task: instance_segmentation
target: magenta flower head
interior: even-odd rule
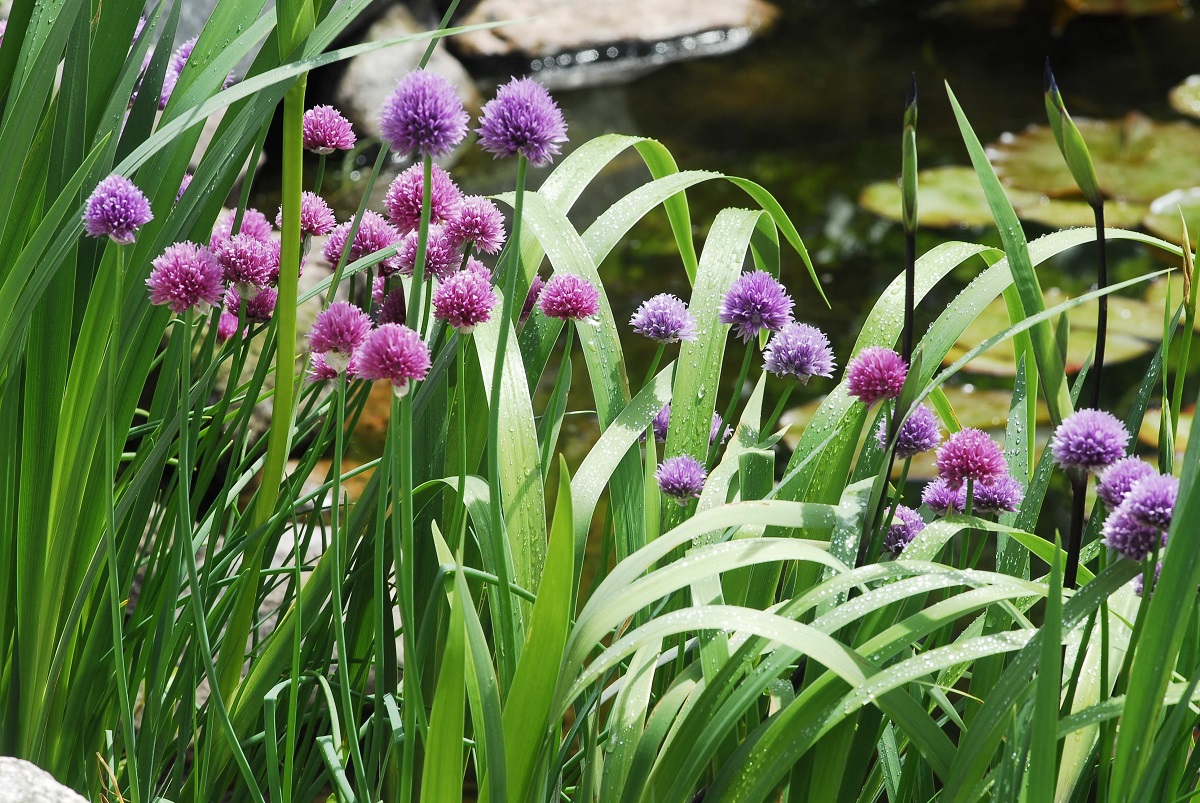
[[[891,349],[879,346],[871,346],[861,350],[848,364],[846,372],[846,391],[869,407],[881,400],[895,398],[899,396],[907,375],[907,365],[901,356]]]
[[[349,121],[334,107],[326,105],[320,105],[307,110],[303,116],[302,125],[303,148],[321,155],[328,155],[337,150],[350,150],[356,144],[356,137]]]
[[[301,236],[320,236],[330,233],[336,224],[336,219],[332,210],[323,198],[310,191],[303,191],[301,197],[300,226]],[[281,230],[283,225],[282,205],[278,210],[275,223]]]
[[[220,316],[217,329],[217,338],[218,342],[223,343],[227,341],[237,332],[238,322],[238,316],[228,311],[223,311]]]
[[[541,293],[545,286],[545,282],[539,274],[535,274],[532,280],[518,320],[518,324],[523,324],[530,316],[540,298]]]
[[[782,285],[770,274],[764,271],[754,271],[743,274],[736,279],[724,297],[719,312],[719,322],[732,326],[736,334],[745,342],[749,342],[763,330],[777,332],[791,320],[791,311],[794,303]]]
[[[430,369],[430,358],[428,348],[415,331],[402,325],[387,322],[371,332],[354,355],[355,373],[360,378],[370,380],[386,379],[392,383],[395,394],[401,398],[408,392],[411,382],[424,379]]]
[[[805,385],[811,376],[831,377],[834,366],[834,357],[828,338],[818,329],[808,324],[789,322],[773,335],[764,352],[764,367],[766,371],[779,376],[791,376]]]
[[[938,450],[936,463],[940,476],[945,479],[950,488],[957,489],[967,482],[981,483],[994,481],[1007,474],[1007,465],[1000,447],[982,430],[967,428],[953,434]]]
[[[327,366],[339,372],[344,371],[349,362],[350,357],[363,342],[372,329],[372,320],[359,307],[343,301],[335,301],[318,315],[309,333],[310,346],[313,353],[322,355]]]
[[[179,242],[168,246],[162,255],[153,260],[152,269],[146,283],[150,291],[151,304],[169,306],[172,311],[179,314],[191,309],[220,303],[224,292],[223,270],[209,250],[190,242]]]
[[[193,173],[185,173],[182,179],[174,202],[177,204],[190,185],[193,179]]]
[[[1166,534],[1158,528],[1138,521],[1123,503],[1119,508],[1107,517],[1102,528],[1102,538],[1105,544],[1122,555],[1134,561],[1140,561],[1151,554],[1155,549],[1165,545]]]
[[[671,406],[668,402],[656,415],[652,422],[651,426],[656,442],[665,442],[667,438],[671,411]],[[711,421],[709,442],[711,447],[720,437],[720,442],[724,443],[732,434],[732,429],[723,426],[723,419],[718,413],[714,412]]]
[[[965,509],[966,486],[962,485],[955,489],[951,487],[944,477],[938,477],[926,485],[922,492],[922,502],[939,514],[962,513]]]
[[[431,225],[428,230],[425,253],[424,272],[425,278],[436,277],[444,280],[458,269],[461,259],[461,254],[456,243],[446,233],[442,226]],[[414,230],[405,235],[399,247],[397,261],[400,273],[410,277],[414,272],[418,250],[419,232]]]
[[[405,154],[416,152],[425,157],[437,157],[445,155],[454,149],[466,136],[468,116],[450,83],[443,76],[418,68],[404,76],[385,102],[380,114],[380,129],[382,138],[397,152]]]
[[[402,285],[398,285],[379,299],[380,307],[378,314],[378,320],[380,324],[387,323],[406,324],[406,316],[407,302]]]
[[[930,409],[921,403],[901,425],[898,435],[895,453],[899,458],[908,458],[937,447],[941,441],[941,434],[937,418]],[[887,443],[888,425],[886,420],[881,420],[876,431],[876,439],[880,446],[886,448]]]
[[[560,144],[566,141],[567,128],[561,112],[545,88],[530,78],[514,79],[498,88],[496,97],[483,105],[479,131],[482,148],[498,157],[525,156],[535,167],[549,164],[560,151]]]
[[[1175,476],[1157,474],[1136,481],[1119,507],[1126,510],[1134,519],[1143,524],[1165,530],[1170,528],[1179,489],[1179,481]]]
[[[389,220],[394,224],[401,235],[414,231],[419,227],[424,188],[423,165],[416,163],[398,175],[390,184],[384,199],[384,204]],[[432,165],[430,188],[430,220],[432,224],[446,224],[458,217],[462,200],[461,191],[446,171],[436,165]]]
[[[497,301],[487,271],[469,268],[456,273],[440,283],[433,295],[434,316],[445,321],[465,334],[471,332],[476,326],[489,320]]]
[[[903,505],[898,505],[895,509],[892,522],[885,537],[883,547],[889,552],[896,555],[900,554],[904,549],[925,527],[925,523],[919,514],[913,509]]]
[[[306,377],[308,382],[313,383],[326,381],[337,379],[340,372],[335,370],[327,364],[323,356],[319,354],[314,354],[310,363],[310,369]]]
[[[263,323],[269,321],[273,314],[278,294],[276,288],[266,287],[260,289],[253,299],[245,300],[245,316],[247,321]],[[223,301],[224,309],[233,314],[236,319],[240,311],[240,307],[243,299],[232,286],[226,291]]]
[[[190,57],[197,41],[197,37],[192,37],[184,42],[173,51],[166,68],[163,80],[162,90],[160,94],[159,105],[160,110],[165,108]]]
[[[1109,412],[1092,409],[1080,409],[1064,419],[1055,431],[1050,444],[1055,461],[1061,468],[1074,468],[1090,471],[1099,471],[1114,463],[1125,455],[1130,436],[1123,424]]]
[[[242,221],[238,233],[263,242],[271,241],[274,232],[273,227],[263,213],[253,208],[248,208],[244,211]],[[226,242],[230,239],[234,222],[236,218],[236,210],[228,210],[219,216],[215,225],[210,239],[209,248],[215,252]]]
[[[93,237],[108,237],[115,243],[122,245],[133,243],[138,229],[153,219],[150,204],[139,188],[125,176],[111,175],[100,182],[86,201],[84,213],[82,217],[86,234]]]
[[[655,475],[662,493],[674,499],[680,505],[686,505],[690,499],[699,497],[704,485],[707,475],[703,465],[695,458],[688,454],[665,459],[658,468]]]
[[[400,237],[396,230],[379,214],[368,209],[364,214],[359,227],[349,251],[347,265],[365,256],[395,245],[399,245]],[[352,222],[348,221],[334,228],[324,246],[323,255],[330,265],[336,265],[341,257]],[[378,266],[381,273],[389,275],[399,270],[399,261],[397,256],[393,255],[381,261]]]
[[[662,293],[652,297],[641,304],[630,319],[630,324],[634,331],[643,336],[662,344],[694,340],[696,335],[695,322],[689,311],[685,302],[672,294]]]
[[[237,234],[221,244],[216,251],[216,257],[224,272],[224,279],[232,285],[240,295],[248,299],[254,298],[260,290],[270,284],[273,273],[277,274],[279,267],[277,252],[270,243],[263,242],[247,234]]]
[[[1140,480],[1157,474],[1153,466],[1139,458],[1130,456],[1122,458],[1106,468],[1100,475],[1096,490],[1097,495],[1110,511],[1114,510],[1120,505],[1135,483]]]
[[[591,282],[575,274],[557,273],[544,286],[538,303],[542,313],[548,317],[577,321],[595,316],[599,311],[599,291]]]
[[[1023,499],[1023,491],[1019,482],[1006,474],[993,480],[981,482],[973,486],[973,509],[978,512],[1015,512]]]
[[[489,200],[480,196],[470,196],[462,199],[457,215],[446,221],[447,233],[461,245],[471,245],[480,252],[490,254],[497,254],[505,242],[504,217],[498,208]]]

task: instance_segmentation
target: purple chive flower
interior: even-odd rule
[[[162,255],[152,261],[153,268],[146,283],[150,291],[151,304],[169,306],[172,311],[179,314],[193,308],[220,304],[224,291],[223,270],[209,250],[190,242],[179,242],[168,246]]]
[[[263,323],[269,321],[273,314],[278,294],[276,288],[266,287],[261,289],[254,297],[245,301],[245,316],[247,321]],[[224,309],[233,314],[235,319],[239,313],[242,298],[232,286],[226,291],[223,301]]]
[[[262,289],[270,284],[273,271],[277,274],[279,266],[277,253],[269,243],[265,243],[247,234],[238,234],[223,242],[214,253],[224,272],[224,279],[232,285],[241,296],[251,300]]]
[[[1171,525],[1173,510],[1177,500],[1179,488],[1179,481],[1175,476],[1157,474],[1136,481],[1119,507],[1126,509],[1137,522],[1167,531]]]
[[[1139,458],[1130,456],[1120,459],[1102,471],[1096,489],[1097,495],[1110,511],[1115,510],[1122,502],[1136,481],[1158,474],[1153,466]]]
[[[471,245],[480,252],[490,254],[497,254],[505,242],[504,217],[496,205],[489,200],[480,196],[470,196],[462,199],[457,215],[446,221],[447,233],[461,245]]]
[[[165,72],[159,102],[160,110],[165,108],[171,97],[184,68],[192,53],[198,37],[191,37],[174,50],[168,62]]]
[[[356,144],[356,137],[349,121],[334,107],[326,105],[318,105],[306,111],[302,121],[303,148],[324,156],[338,150],[350,150]]]
[[[416,163],[398,175],[390,184],[384,199],[384,205],[389,219],[402,235],[418,229],[423,201],[423,165]],[[430,188],[430,220],[432,224],[446,224],[458,217],[463,199],[461,191],[445,170],[432,164]]]
[[[310,191],[302,192],[300,216],[300,228],[302,236],[321,236],[329,233],[336,224],[336,219],[332,210],[323,198]],[[278,210],[275,223],[281,230],[283,225],[282,205]]]
[[[372,322],[369,316],[356,306],[343,301],[335,301],[318,315],[309,333],[310,346],[313,353],[323,355],[327,366],[339,372],[345,370],[351,356],[363,342],[372,329]]]
[[[1006,474],[993,480],[980,482],[973,486],[973,509],[977,512],[985,513],[1000,512],[1015,512],[1023,499],[1023,491],[1019,482]]]
[[[939,514],[962,513],[965,509],[966,486],[962,485],[955,489],[951,487],[944,477],[938,477],[926,485],[922,492],[922,502]]]
[[[656,442],[665,442],[667,438],[671,410],[671,406],[668,402],[656,415],[652,422],[651,426]],[[720,437],[720,442],[724,443],[732,434],[732,429],[723,426],[723,421],[720,415],[714,412],[711,420],[709,444],[715,444]]]
[[[707,476],[704,466],[695,458],[689,455],[682,455],[665,459],[658,468],[655,475],[661,491],[666,495],[673,498],[681,505],[686,505],[690,499],[699,497]]]
[[[518,324],[523,324],[530,316],[540,298],[541,293],[545,286],[545,282],[539,274],[535,274],[532,280],[518,320]]]
[[[430,367],[430,360],[428,348],[415,331],[403,325],[386,323],[373,330],[354,354],[355,372],[358,377],[369,380],[385,379],[391,382],[396,395],[402,397],[407,393],[412,381],[424,379]]]
[[[238,233],[266,243],[272,239],[274,230],[270,222],[263,213],[253,208],[248,208],[244,211],[242,221]],[[226,242],[230,239],[234,222],[236,218],[236,210],[227,210],[220,215],[215,225],[210,239],[209,248],[215,252]]]
[[[544,286],[539,301],[539,307],[544,315],[565,320],[580,320],[595,316],[599,310],[599,290],[587,280],[574,274],[559,273],[554,275]]]
[[[368,209],[364,214],[348,255],[347,265],[365,256],[395,245],[399,245],[400,236],[395,229],[379,214]],[[334,228],[330,233],[323,250],[323,256],[330,265],[336,265],[341,256],[352,221],[348,221]],[[399,258],[393,255],[381,261],[378,266],[379,272],[389,275],[399,269]]]
[[[425,251],[424,278],[434,277],[445,279],[458,269],[461,259],[461,254],[456,243],[448,236],[442,226],[430,225],[428,231]],[[405,235],[399,247],[397,262],[401,274],[411,276],[414,272],[418,249],[419,232],[414,230]]]
[[[450,83],[443,76],[418,68],[404,76],[385,102],[380,114],[381,137],[396,151],[405,154],[416,152],[425,157],[440,157],[450,152],[466,137],[468,116]]]
[[[930,409],[921,403],[901,425],[897,440],[896,455],[901,458],[908,458],[937,447],[941,441],[941,434],[937,418]],[[886,448],[888,424],[887,420],[881,420],[876,431],[876,439],[880,446]]]
[[[406,323],[406,308],[407,300],[404,294],[404,286],[397,286],[379,300],[380,308],[378,315],[379,323],[391,323],[402,324]]]
[[[895,398],[899,396],[907,375],[907,365],[901,356],[891,349],[879,346],[871,346],[861,350],[848,364],[846,372],[846,391],[869,407],[881,400]]]
[[[808,324],[789,322],[774,334],[764,350],[764,370],[779,376],[791,376],[805,385],[811,376],[831,377],[834,366],[834,356],[827,337],[819,329]]]
[[[1133,588],[1136,595],[1140,597],[1144,595],[1145,591],[1145,574],[1144,572],[1135,578]],[[1161,576],[1162,563],[1158,562],[1155,569],[1154,579],[1151,585],[1151,593],[1156,586]]]
[[[1060,467],[1097,471],[1111,465],[1124,456],[1130,437],[1123,424],[1113,415],[1105,411],[1090,409],[1080,409],[1064,419],[1055,431],[1050,444],[1056,462]]]
[[[1102,537],[1105,544],[1122,555],[1132,560],[1140,561],[1152,553],[1156,548],[1165,545],[1166,535],[1159,528],[1147,525],[1137,520],[1123,503],[1119,508],[1107,517],[1102,528]]]
[[[560,144],[566,141],[567,128],[561,112],[545,88],[530,78],[514,79],[498,88],[495,98],[483,105],[479,131],[481,148],[499,157],[525,156],[534,166],[547,165],[560,151]]]
[[[183,177],[174,202],[177,204],[190,185],[193,179],[193,174],[189,173],[185,173]]]
[[[774,332],[778,331],[791,320],[791,311],[794,303],[782,285],[771,275],[763,270],[743,274],[736,279],[724,297],[719,312],[719,322],[733,326],[735,334],[747,343],[765,329]]]
[[[310,363],[310,369],[306,377],[307,381],[311,383],[333,380],[338,378],[339,372],[327,364],[323,355],[318,354],[314,354]]]
[[[122,245],[133,243],[138,229],[153,219],[150,204],[139,188],[125,176],[111,175],[100,182],[86,201],[85,210],[82,217],[86,234],[93,237],[108,237],[115,243]]]
[[[1000,447],[983,431],[971,427],[955,433],[938,449],[936,462],[939,473],[952,489],[956,489],[969,481],[976,483],[989,482],[1007,475],[1007,466]]]
[[[694,340],[696,335],[695,322],[688,310],[686,303],[672,294],[660,293],[642,303],[630,319],[630,326],[639,334],[662,344]]]
[[[903,505],[897,505],[893,515],[892,523],[889,527],[883,546],[889,552],[896,555],[900,554],[904,549],[924,528],[925,524],[920,515],[913,509]]]
[[[476,326],[489,320],[497,301],[486,268],[480,270],[468,264],[468,268],[452,275],[439,285],[433,295],[434,316],[444,320],[465,334],[471,332]]]
[[[217,340],[222,343],[226,342],[237,332],[238,322],[238,315],[225,310],[220,316],[217,329]]]

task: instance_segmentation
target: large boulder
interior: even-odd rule
[[[639,0],[607,0],[601,4],[590,0],[483,0],[460,23],[466,25],[511,20],[519,22],[456,36],[450,41],[464,58],[498,60],[518,69],[536,72],[540,81],[555,88],[629,80],[653,68],[674,61],[724,53],[740,48],[766,31],[777,21],[779,10],[765,0],[656,0],[652,4]]]
[[[69,788],[57,782],[53,776],[30,762],[12,757],[0,757],[0,803],[88,803],[85,799]]]
[[[379,110],[401,77],[418,66],[427,46],[426,40],[392,46],[358,56],[350,61],[335,90],[336,103],[360,133],[379,136]],[[439,43],[426,69],[447,77],[470,112],[477,111],[481,103],[479,94],[466,70],[446,49],[444,43]],[[426,31],[427,27],[419,23],[404,5],[393,5],[362,34],[362,41],[374,42]]]

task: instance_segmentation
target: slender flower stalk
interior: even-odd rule
[[[905,281],[904,324],[901,355],[906,364],[911,364],[914,334],[916,234],[918,219],[917,173],[917,155],[915,135],[917,119],[917,86],[914,72],[905,109],[902,143],[902,214],[905,238]]]

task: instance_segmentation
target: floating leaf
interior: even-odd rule
[[[1056,229],[1094,225],[1094,214],[1092,208],[1082,199],[1051,198],[1043,195],[1038,197],[1036,201],[1028,204],[1016,205],[1016,212],[1021,219],[1033,222]],[[1119,228],[1138,228],[1147,212],[1147,206],[1138,202],[1118,201],[1106,201],[1104,208],[1105,226]]]
[[[1161,307],[1142,301],[1114,295],[1109,297],[1108,335],[1105,364],[1116,364],[1147,353],[1156,347],[1161,331]],[[943,360],[943,364],[951,364],[984,340],[1009,326],[1008,311],[1002,299],[998,299],[987,306],[965,330]],[[1092,301],[1072,310],[1066,369],[1068,373],[1077,373],[1092,352],[1095,338],[1096,302]],[[1008,377],[1015,375],[1012,340],[1005,340],[972,360],[966,370],[980,374]],[[1063,303],[1069,297],[1059,288],[1049,288],[1044,294],[1047,308]]]
[[[1169,91],[1168,98],[1172,108],[1182,114],[1193,117],[1200,118],[1200,75],[1192,75]]]
[[[1177,189],[1155,199],[1150,206],[1141,224],[1150,232],[1173,243],[1181,244],[1182,238],[1181,210],[1189,232],[1200,232],[1200,186],[1186,189]]]
[[[1076,121],[1092,156],[1101,190],[1106,197],[1147,203],[1164,194],[1180,187],[1200,186],[1200,163],[1191,157],[1200,147],[1200,128],[1188,122],[1156,122],[1134,111],[1121,120],[1098,120],[1080,119]],[[1077,188],[1048,126],[1032,126],[1018,134],[1006,133],[987,149],[989,158],[1006,185],[1058,197],[1076,196]]]
[[[964,227],[981,227],[993,225],[993,218],[985,196],[973,168],[961,166],[948,166],[919,171],[918,176],[919,225],[931,228]],[[872,213],[897,222],[901,221],[901,190],[897,181],[884,181],[867,186],[859,196],[858,203]],[[1007,192],[1014,206],[1037,203],[1040,199],[1040,194],[1010,188]]]
[[[1162,420],[1162,407],[1155,407],[1146,410],[1141,426],[1138,432],[1138,441],[1152,448],[1157,449],[1159,445],[1159,431]],[[1175,436],[1175,459],[1177,463],[1182,460],[1186,451],[1188,442],[1188,436],[1191,429],[1195,411],[1195,406],[1189,406],[1180,412],[1177,432]]]
[[[1184,298],[1184,285],[1182,275],[1176,271],[1167,277],[1159,278],[1150,283],[1143,299],[1161,311],[1167,299],[1169,287],[1172,310],[1176,309]],[[1194,323],[1194,331],[1200,331],[1200,316]],[[1189,232],[1192,230],[1189,224]]]

